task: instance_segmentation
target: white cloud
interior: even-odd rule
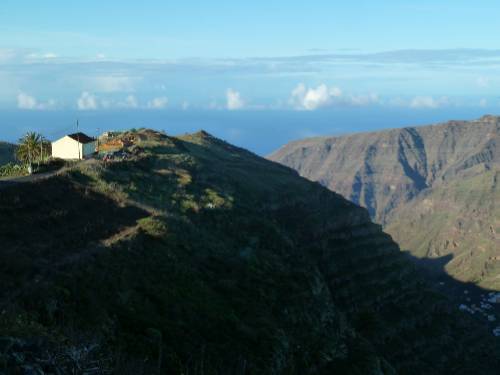
[[[24,93],[20,93],[17,97],[18,108],[21,109],[28,109],[32,110],[33,109],[37,109],[38,105],[36,98]]]
[[[30,53],[24,56],[23,59],[24,60],[31,63],[34,62],[44,62],[44,63],[53,61],[59,57],[58,55],[52,52],[44,52],[40,53],[38,52],[36,53]]]
[[[226,91],[226,108],[229,110],[238,110],[244,108],[245,104],[245,103],[241,97],[240,93],[230,88]]]
[[[449,100],[445,97],[443,97],[436,99],[434,97],[430,96],[417,96],[410,101],[409,106],[410,108],[419,109],[436,109],[448,104],[449,104]]]
[[[134,95],[130,95],[126,97],[126,98],[123,106],[126,108],[138,108],[139,106],[139,104],[137,99]]]
[[[160,109],[166,107],[168,103],[168,99],[165,97],[156,98],[148,102],[147,105],[142,105],[135,95],[128,95],[123,99],[119,99],[106,97],[102,98],[88,92],[84,91],[77,100],[77,106],[79,110],[97,110],[102,109],[106,110],[113,109],[139,109],[143,108],[156,109]]]
[[[181,106],[182,110],[188,110],[190,106],[190,103],[187,101],[183,101],[182,105]]]
[[[331,105],[334,99],[342,96],[342,91],[338,88],[335,87],[329,88],[324,84],[319,85],[317,88],[307,88],[302,82],[291,92],[291,103],[296,109],[309,110],[313,110]]]
[[[137,98],[133,95],[129,95],[123,100],[117,100],[106,98],[99,100],[94,96],[96,107],[90,109],[96,109],[100,108],[107,109],[136,109],[140,107]]]
[[[91,94],[88,92],[83,92],[77,101],[77,105],[79,110],[96,110],[99,108],[98,101],[95,95]],[[107,102],[105,102],[103,106],[107,108]]]
[[[58,57],[58,55],[54,53],[50,52],[48,53],[46,53],[41,56],[45,59],[54,59]]]
[[[43,110],[50,109],[55,107],[56,103],[52,98],[46,102],[40,102],[34,97],[25,93],[20,92],[17,97],[17,105],[19,109],[28,110]]]
[[[487,99],[484,98],[480,100],[479,105],[479,106],[483,108],[486,107],[487,107],[488,103]]]
[[[455,102],[451,102],[449,98],[445,97],[436,98],[432,96],[418,96],[411,98],[404,98],[398,97],[390,99],[387,103],[391,106],[402,107],[407,107],[415,109],[437,109],[444,106],[459,105]]]
[[[159,97],[155,98],[148,102],[147,107],[151,109],[163,109],[167,107],[169,102],[168,98],[163,96],[164,97]]]
[[[364,106],[379,103],[379,98],[377,94],[357,95],[344,95],[341,89],[337,87],[329,87],[325,84],[321,84],[315,88],[308,88],[302,82],[291,93],[290,103],[295,109],[312,111],[317,109],[336,105],[353,106]]]

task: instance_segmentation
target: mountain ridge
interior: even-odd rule
[[[350,200],[367,208],[372,218],[383,224],[405,249],[420,257],[445,255],[451,253],[447,243],[459,241],[452,232],[456,224],[452,217],[443,218],[444,224],[439,226],[449,237],[437,239],[436,235],[426,235],[425,222],[432,221],[437,225],[440,212],[420,210],[420,220],[411,220],[416,208],[424,205],[424,200],[434,192],[449,189],[450,197],[456,195],[454,191],[469,182],[469,190],[483,196],[484,204],[494,204],[500,199],[498,191],[493,184],[494,178],[484,180],[485,187],[477,186],[478,177],[498,170],[500,163],[500,117],[487,115],[473,121],[454,121],[433,125],[384,130],[380,132],[360,133],[346,136],[297,141],[287,145],[270,155],[270,159],[294,168],[303,176],[320,183]],[[499,214],[494,209],[484,212],[479,221],[478,236],[487,235],[491,226],[493,233],[485,249],[486,254],[493,258],[500,247],[497,239]],[[464,281],[474,280],[488,287],[500,288],[500,283],[494,282],[491,275],[484,281],[487,265],[469,267],[466,272],[450,267],[450,273]],[[463,236],[459,239],[464,246],[451,254],[459,256],[469,250],[470,241],[463,241]],[[467,209],[474,210],[473,206],[459,208],[461,218],[466,217]],[[458,198],[447,206],[465,205]],[[441,194],[441,200],[447,199],[447,194]],[[406,222],[407,228],[397,222]]]
[[[6,164],[15,160],[15,158],[14,154],[16,146],[13,144],[5,142],[0,141],[0,166],[4,164]]]

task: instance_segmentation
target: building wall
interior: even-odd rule
[[[83,157],[86,157],[95,153],[97,145],[96,142],[92,142],[82,145],[83,147],[83,151],[82,153]]]
[[[79,152],[81,155],[81,145],[78,144],[78,142],[67,136],[66,136],[52,143],[52,157],[56,158],[67,159],[79,159]]]
[[[66,136],[52,143],[52,157],[56,158],[67,159],[79,159],[79,157],[84,158],[95,153],[96,142],[92,142],[85,144],[80,144],[72,138]]]

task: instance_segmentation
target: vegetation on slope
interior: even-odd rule
[[[433,258],[452,255],[453,259],[447,264],[446,269],[449,274],[462,281],[472,281],[481,286],[500,290],[500,259],[498,252],[500,245],[500,173],[500,169],[487,171],[481,174],[454,182],[452,186],[445,184],[427,192],[410,204],[396,211],[387,229],[403,249],[412,249],[412,253],[419,257],[428,257]]]
[[[16,145],[8,143],[0,142],[0,177],[10,178],[24,176],[34,172],[42,172],[53,169],[57,163],[59,166],[63,160],[56,161],[50,160],[51,150],[51,143],[40,134],[35,132],[29,132],[19,139],[19,143]]]
[[[451,121],[444,124],[391,130],[338,137],[314,139],[295,142],[277,151],[271,158],[295,169],[303,176],[319,182],[354,202],[366,207],[374,220],[383,224],[388,233],[394,236],[399,244],[416,256],[435,258],[450,254],[455,257],[446,269],[449,273],[460,280],[478,282],[483,286],[500,290],[499,275],[500,269],[496,266],[499,246],[498,227],[500,212],[495,207],[500,198],[496,181],[500,163],[500,117],[485,116],[477,121]]]
[[[5,188],[0,195],[0,337],[0,347],[0,368],[14,369],[22,352],[24,360],[41,367],[41,358],[49,358],[50,366],[74,373],[89,367],[121,374],[285,374],[444,374],[496,373],[498,364],[495,345],[475,323],[454,312],[446,299],[429,291],[393,241],[369,220],[367,212],[319,185],[298,177],[294,171],[263,159],[202,132],[178,138],[142,129],[136,134],[138,155],[125,162],[107,163],[96,161],[84,162],[61,176],[34,184]]]
[[[8,143],[0,142],[0,166],[15,161],[15,146],[12,144]]]

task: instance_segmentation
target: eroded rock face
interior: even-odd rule
[[[291,143],[270,155],[270,159],[296,169],[302,176],[318,182],[354,202],[367,208],[374,220],[384,225],[386,229],[403,247],[419,257],[436,257],[451,254],[456,257],[471,253],[457,263],[453,260],[448,266],[449,272],[462,280],[479,282],[486,286],[498,288],[495,277],[500,269],[495,263],[496,251],[500,249],[499,236],[500,222],[498,177],[500,166],[500,117],[485,116],[475,121],[452,121],[442,124],[349,135],[338,137],[308,139]],[[476,254],[482,254],[477,262]]]
[[[476,121],[468,122],[453,121],[446,124],[398,129],[369,133],[355,134],[341,137],[317,138],[290,143],[268,157],[295,169],[303,176],[316,181],[356,203],[369,209],[371,215],[376,221],[384,223],[394,209],[415,197],[422,190],[441,185],[456,179],[478,174],[500,163],[500,152],[497,146],[499,140],[500,118],[487,116]]]

